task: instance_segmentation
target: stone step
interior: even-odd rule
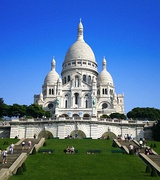
[[[21,154],[21,153],[25,153],[29,154],[31,150],[34,146],[36,144],[39,142],[39,139],[26,139],[24,140],[26,144],[24,148],[24,150],[22,150],[22,146],[21,144],[17,145],[14,146],[13,154],[10,154],[10,152],[8,152],[7,157],[7,163],[3,164],[2,163],[2,156],[0,159],[0,170],[3,168],[9,168],[16,160]],[[28,141],[31,140],[32,144],[31,148],[29,150],[28,145]]]

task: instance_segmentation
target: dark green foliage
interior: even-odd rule
[[[118,147],[118,146],[114,140],[112,143],[112,147]]]
[[[155,141],[160,141],[160,120],[155,124],[153,125],[152,130],[152,135],[154,136],[152,136]]]
[[[22,167],[19,167],[17,170],[16,175],[23,175],[23,171]]]
[[[45,114],[46,117],[49,118],[52,116],[51,112],[50,111],[46,111]]]
[[[46,140],[43,144],[44,147],[47,146]]]
[[[6,116],[11,117],[16,116],[17,118],[17,116],[21,118],[22,117],[26,116],[27,117],[32,117],[37,118],[37,117],[41,118],[44,117],[42,116],[51,117],[51,113],[48,111],[49,112],[44,111],[42,107],[37,104],[32,104],[28,106],[26,105],[22,105],[16,104],[10,105],[4,104],[4,102],[2,98],[0,98],[0,117]]]
[[[33,116],[31,117],[38,118],[36,117],[42,118],[45,114],[45,112],[42,108],[42,107],[37,104],[31,104],[31,105],[27,107],[26,111],[26,115],[29,116]]]
[[[36,148],[34,147],[32,151],[33,156],[35,153],[36,155]]]
[[[103,118],[109,118],[109,116],[105,114],[104,114],[100,117]]]
[[[8,141],[4,141],[3,145],[8,145],[9,144]]]
[[[107,139],[108,141],[110,138],[108,134]]]
[[[123,114],[117,113],[113,113],[111,114],[110,115],[111,120],[112,119],[116,118],[117,119],[122,119],[126,120],[126,116]]]
[[[158,174],[155,168],[152,168],[151,175],[153,177],[157,177],[158,175]]]
[[[131,149],[129,152],[130,155],[134,155],[134,149]]]
[[[148,164],[146,167],[146,173],[151,173],[151,168]]]
[[[151,142],[150,148],[153,148],[153,144]]]
[[[137,119],[140,120],[160,120],[160,111],[159,109],[146,107],[147,108],[142,108],[136,107],[138,108],[135,108],[128,112],[127,115],[128,118],[131,118],[135,120]]]
[[[24,162],[21,167],[22,167],[23,172],[27,171],[26,170],[26,167],[25,162]]]
[[[156,142],[155,144],[154,142],[153,148],[157,148]]]

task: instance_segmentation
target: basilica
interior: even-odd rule
[[[61,117],[70,118],[88,118],[92,117],[99,118],[104,114],[109,115],[116,112],[124,114],[124,94],[116,94],[113,79],[111,75],[107,69],[107,63],[105,58],[102,59],[102,68],[101,72],[98,72],[98,65],[93,51],[89,45],[85,42],[84,37],[84,30],[82,22],[80,20],[77,31],[77,40],[73,44],[68,50],[63,61],[61,75],[56,72],[56,60],[53,58],[51,62],[51,69],[49,73],[45,76],[44,82],[42,86],[42,92],[38,95],[34,95],[34,102],[43,107],[44,110],[51,112],[53,118]]]

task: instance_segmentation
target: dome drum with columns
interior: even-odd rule
[[[34,95],[34,102],[42,106],[45,110],[49,110],[52,114],[53,117],[65,116],[68,117],[89,117],[93,116],[100,117],[103,113],[108,115],[115,112],[124,113],[124,94],[116,94],[114,85],[112,77],[106,68],[106,60],[104,56],[102,63],[102,71],[98,74],[98,67],[95,56],[90,46],[84,41],[83,34],[83,26],[81,20],[78,27],[78,37],[76,41],[69,49],[66,54],[64,62],[63,61],[61,76],[57,73],[55,68],[56,62],[54,58],[51,63],[51,71],[47,75],[42,86],[42,92],[38,95]]]

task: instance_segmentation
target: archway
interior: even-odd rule
[[[113,139],[114,139],[118,137],[112,132],[106,132],[100,137],[103,139],[108,139],[106,138]]]
[[[83,117],[84,120],[89,120],[90,119],[90,115],[88,114],[84,114]]]
[[[51,132],[45,130],[41,131],[38,135],[38,138],[41,138],[39,139],[43,138],[48,139],[53,138],[53,134]]]
[[[73,114],[73,119],[75,120],[79,119],[79,115],[77,114]]]
[[[86,137],[85,133],[83,131],[79,130],[76,130],[72,131],[70,135],[75,138],[78,139],[82,139]]]

